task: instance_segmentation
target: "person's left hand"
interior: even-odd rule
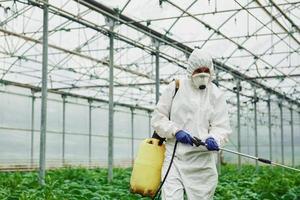
[[[219,147],[217,143],[213,137],[210,137],[206,139],[205,142],[206,146],[209,151],[218,151],[219,149]]]

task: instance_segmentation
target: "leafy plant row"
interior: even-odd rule
[[[131,169],[114,169],[114,178],[112,183],[108,183],[107,178],[107,169],[68,168],[52,170],[47,172],[46,179],[47,185],[43,187],[38,184],[38,176],[36,172],[6,172],[0,173],[0,199],[7,200],[82,200],[86,200],[131,199],[147,199],[129,192],[129,184]],[[219,183],[216,191],[215,200],[240,200],[244,199],[251,200],[275,200],[279,199],[290,200],[300,200],[300,173],[295,172],[288,170],[284,170],[280,168],[260,167],[258,171],[252,166],[243,166],[241,170],[237,170],[237,167],[233,165],[222,166],[222,172],[219,178]]]

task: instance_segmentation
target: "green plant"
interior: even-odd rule
[[[63,169],[51,170],[47,171],[46,180],[47,185],[43,187],[38,184],[38,176],[36,172],[6,172],[0,173],[0,199],[7,200],[86,200],[99,200],[120,199],[124,200],[141,199],[150,199],[148,198],[143,198],[139,195],[133,194],[129,192],[129,186],[131,169],[113,169],[114,178],[112,182],[108,184],[107,177],[107,169],[67,168]],[[238,171],[236,165],[227,165],[222,168],[222,172],[219,178],[219,183],[215,195],[215,200],[269,200],[300,200],[300,174],[292,171],[284,170],[280,168],[261,167],[257,172],[254,166],[244,166]]]

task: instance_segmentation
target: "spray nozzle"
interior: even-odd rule
[[[202,140],[194,136],[192,139],[193,142],[197,147],[201,145],[203,146],[207,146],[206,145],[203,141],[202,143]]]

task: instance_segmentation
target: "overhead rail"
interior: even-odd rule
[[[69,20],[80,24],[84,26],[92,29],[103,34],[104,35],[108,36],[111,31],[103,27],[99,26],[92,22],[86,20],[82,18],[79,18],[75,15],[69,12],[67,12],[63,10],[48,3],[49,8],[49,12],[51,12],[56,15],[63,17]],[[117,32],[113,32],[115,39],[117,39],[133,46],[143,50],[151,54],[155,54],[157,50],[154,48],[150,47],[138,42],[133,40],[130,38],[120,34]],[[177,65],[182,68],[185,68],[185,66],[173,57],[161,51],[160,52],[160,57],[171,63],[175,63]],[[38,6],[36,7],[42,8],[42,3],[44,3],[44,1],[39,0],[33,1],[35,0],[28,0],[28,4],[34,6]],[[19,1],[23,3],[25,2]],[[188,51],[185,53],[189,53]]]
[[[286,33],[290,35],[290,37],[294,39],[297,43],[298,44],[300,45],[300,41],[292,34],[288,32],[290,31],[286,29],[287,28],[283,26],[282,23],[279,22],[272,14],[273,13],[271,13],[261,4],[259,0],[255,0],[256,3],[263,9],[266,14],[270,16],[270,18],[272,18]],[[288,18],[285,14],[274,2],[270,0],[270,1],[279,12],[291,23],[293,27],[297,28],[298,32],[299,31],[299,27],[298,29],[297,26],[293,23],[294,22],[289,19],[291,18]]]
[[[295,28],[300,34],[300,29],[298,25],[293,22],[295,21],[292,21],[290,17],[289,17],[281,10],[279,6],[275,3],[274,2],[273,0],[269,0],[274,7],[288,20],[291,24],[293,28]]]
[[[156,31],[124,15],[117,12],[117,10],[112,9],[94,0],[73,0],[93,10],[102,14],[107,17],[113,18],[113,19],[122,23],[126,23],[126,25],[132,27],[157,40],[167,45],[169,45],[185,53],[190,54],[193,50],[192,48],[171,38]],[[300,106],[300,102],[285,95],[277,91],[272,88],[260,83],[251,77],[247,76],[236,70],[218,61],[214,60],[214,64],[217,68],[227,72],[231,74],[235,77],[241,80],[248,82],[255,87],[258,87],[263,89],[267,92],[276,96],[281,99],[284,99],[289,102]]]
[[[62,91],[58,91],[54,89],[48,89],[48,92],[54,93],[55,94],[68,96],[76,98],[80,98],[88,100],[96,101],[97,102],[107,103],[110,101],[102,99],[93,97],[90,97],[82,95],[66,92]],[[41,87],[39,87],[27,84],[21,83],[5,80],[0,80],[0,84],[1,83],[4,85],[10,85],[30,89],[35,92],[41,92]],[[145,107],[134,105],[124,103],[114,102],[115,105],[129,108],[134,109],[145,110],[143,111],[151,112],[154,110],[146,107]]]
[[[162,44],[168,45],[188,55],[194,50],[190,47],[167,36],[160,33],[122,14],[118,13],[118,11],[110,8],[96,1],[92,0],[73,0],[109,18],[111,18],[119,22],[127,25],[141,32],[158,41]],[[265,85],[257,81],[252,77],[247,76],[225,64],[221,62],[214,60],[214,64],[216,68],[226,72],[230,74],[241,81],[245,81],[251,84],[252,86],[264,89],[267,92],[273,95],[276,95],[279,99],[283,99],[300,107],[300,102],[277,91],[272,88]],[[109,30],[87,23],[82,20],[73,17],[66,14],[62,12],[57,11],[53,13],[68,19],[76,22],[100,32],[108,36],[109,34]],[[143,50],[150,53],[155,53],[155,49],[149,47],[130,40],[130,39],[123,36],[115,32],[114,33],[115,38],[118,39]],[[169,55],[160,51],[160,56],[168,61],[177,65],[182,68],[186,68],[182,64],[173,59],[172,57],[168,58]],[[41,3],[46,3],[41,0],[32,1],[34,0],[28,0],[29,4],[36,6],[41,7]]]

